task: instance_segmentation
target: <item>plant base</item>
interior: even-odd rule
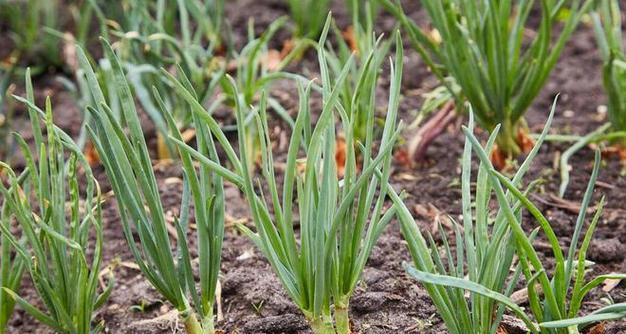
[[[314,334],[336,334],[332,323],[332,319],[329,315],[324,317],[319,317],[309,320],[309,323],[312,330]]]
[[[344,306],[337,306],[335,309],[335,319],[337,331],[337,334],[351,334],[352,332],[350,324],[349,315],[349,309],[348,304]]]

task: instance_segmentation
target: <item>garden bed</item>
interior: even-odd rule
[[[269,264],[251,242],[234,228],[234,223],[244,221],[252,224],[244,198],[234,186],[227,184],[225,188],[227,207],[226,233],[223,247],[220,303],[222,319],[217,322],[217,327],[227,333],[309,333],[305,319],[283,290]],[[355,331],[361,333],[445,333],[445,329],[425,290],[404,272],[402,261],[411,261],[397,223],[393,222],[378,241],[366,266],[362,280],[351,300],[350,309]],[[548,83],[526,115],[531,132],[541,132],[555,94],[560,96],[551,133],[585,135],[607,121],[601,107],[606,104],[601,81],[601,62],[590,25],[582,24],[569,42]],[[104,264],[112,264],[116,285],[110,299],[96,317],[105,320],[108,333],[176,333],[181,327],[170,305],[159,300],[159,296],[144,279],[134,264],[123,235],[114,197],[109,194],[104,207]],[[416,218],[421,230],[434,232],[437,221],[448,222],[448,216],[458,220],[461,209],[460,158],[464,141],[459,120],[438,137],[427,152],[428,161],[418,166],[407,166],[399,160],[394,160],[391,179],[395,189],[407,191],[406,204]],[[562,245],[567,245],[574,226],[578,204],[582,198],[593,163],[593,152],[586,148],[571,159],[572,171],[569,188],[563,201],[558,198],[559,174],[556,165],[560,153],[569,146],[547,142],[533,163],[527,181],[540,178],[544,181],[532,198],[553,225]],[[594,274],[626,271],[626,181],[624,169],[616,157],[605,157],[594,199],[606,195],[607,203],[588,256],[595,263]],[[282,0],[240,0],[227,3],[226,12],[234,31],[236,44],[244,40],[247,18],[253,16],[260,32],[279,16],[287,14],[287,8]],[[414,51],[406,48],[400,116],[406,123],[411,123],[421,102],[420,95],[432,89],[436,83]],[[35,79],[37,101],[40,105],[45,95],[52,95],[56,123],[74,136],[79,131],[81,115],[73,100],[53,78],[54,74],[44,74]],[[154,164],[165,209],[177,216],[182,192],[182,170],[177,164],[160,161]],[[583,303],[584,312],[598,308],[609,295],[614,302],[626,302],[626,282],[605,292],[599,287]],[[8,329],[9,333],[48,333],[47,329],[35,322],[18,307]],[[288,82],[279,82],[271,90],[292,113],[297,106],[297,94]],[[300,62],[288,69],[313,77],[318,71],[315,53],[311,50]],[[350,22],[343,6],[334,5],[333,14],[341,27],[346,27]],[[288,137],[286,124],[273,118],[274,136],[277,141]],[[608,323],[606,333],[626,333],[626,320]],[[377,26],[388,33],[393,27],[395,20],[383,13]],[[111,191],[102,168],[94,169],[104,192]],[[417,7],[408,5],[404,8],[419,22],[425,15]],[[535,243],[538,250],[545,244],[545,263],[552,261],[546,241],[540,238]],[[27,132],[26,114],[22,113],[17,123],[21,131]],[[148,139],[153,149],[155,132],[146,121]],[[23,292],[27,298],[35,296],[31,283],[26,283]],[[278,160],[286,153],[286,144],[274,147]],[[277,34],[274,47],[279,48],[289,33]],[[225,123],[233,123],[232,117],[226,112],[219,118]],[[313,106],[321,106],[320,96],[313,96]],[[526,230],[533,229],[532,219],[525,219]]]

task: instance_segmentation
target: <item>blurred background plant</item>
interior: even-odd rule
[[[363,26],[367,27],[368,23],[373,23],[378,15],[380,9],[380,5],[378,0],[344,0],[344,2],[349,14],[351,15],[352,22],[352,26],[356,29],[357,25]]]
[[[0,0],[0,22],[3,22],[4,27],[13,44],[13,51],[11,56],[22,61],[27,58],[30,63],[43,67],[39,70],[43,70],[47,66],[57,66],[61,64],[61,56],[59,52],[59,40],[53,36],[43,32],[43,27],[55,29],[59,29],[61,22],[59,22],[60,4],[58,0],[28,0],[24,1],[12,0]]]
[[[376,6],[374,1],[361,1],[349,0],[352,20],[352,27],[343,32],[335,25],[333,25],[336,41],[336,49],[330,42],[326,42],[326,55],[332,81],[336,79],[350,59],[354,58],[349,69],[348,76],[340,88],[339,97],[353,126],[355,140],[362,142],[366,137],[367,125],[371,115],[370,111],[377,109],[376,93],[383,64],[395,39],[393,38],[383,39],[383,36],[377,37],[374,31],[374,22]]]
[[[569,160],[574,154],[591,143],[598,143],[608,142],[614,145],[603,149],[607,153],[616,153],[626,167],[626,56],[623,41],[624,35],[622,31],[622,16],[618,0],[602,0],[597,2],[595,9],[591,14],[596,40],[603,62],[602,71],[604,87],[608,102],[607,111],[609,119],[609,123],[603,125],[596,130],[583,136],[571,138],[575,143],[562,153],[560,160],[560,168],[561,180],[559,195],[564,196],[568,186],[570,169]],[[569,139],[561,136],[557,138]]]
[[[227,70],[233,74],[236,84],[236,91],[231,85],[229,80],[225,75],[221,79],[221,85],[225,104],[233,108],[237,101],[246,106],[245,111],[249,113],[243,127],[245,132],[242,137],[245,141],[248,149],[247,170],[253,170],[260,159],[260,144],[258,134],[258,125],[252,116],[257,111],[259,99],[262,91],[269,89],[276,81],[284,79],[302,82],[307,81],[304,77],[284,71],[285,67],[306,48],[316,44],[309,40],[297,40],[295,46],[284,55],[277,51],[269,48],[269,43],[278,30],[285,25],[288,17],[283,17],[272,22],[269,26],[260,36],[256,37],[254,33],[254,21],[250,19],[248,27],[248,42],[239,52],[233,51],[232,59]],[[293,128],[294,122],[290,114],[277,99],[268,95],[267,100],[268,106],[288,125]],[[226,127],[225,130],[236,130],[236,127]]]
[[[86,46],[95,39],[93,20],[95,14],[102,16],[95,0],[77,0],[62,2],[58,0],[0,0],[0,32],[8,37],[0,50],[0,158],[9,163],[15,150],[15,142],[8,134],[14,116],[16,105],[8,96],[16,85],[20,85],[27,67],[30,75],[35,77],[45,73],[56,73],[57,78],[64,84],[74,86],[71,79],[76,75],[77,65],[75,54],[75,44]],[[82,140],[78,139],[78,144],[82,147]]]
[[[592,16],[598,47],[603,60],[603,83],[608,99],[608,113],[613,131],[626,132],[626,56],[623,44],[622,17],[618,0],[603,0],[598,2],[596,11],[592,13]],[[622,149],[626,149],[626,136],[621,136],[616,142]],[[626,155],[622,158],[626,159]]]
[[[0,68],[0,161],[5,161],[10,162],[11,157],[13,156],[14,146],[14,142],[10,134],[12,130],[12,125],[14,110],[13,105],[10,101],[10,92],[9,87],[11,87],[11,82],[14,70],[14,66],[11,65],[7,68]]]
[[[317,40],[324,26],[325,21],[330,9],[331,0],[287,0],[290,12],[290,16],[295,25],[293,33],[294,35],[294,39],[309,38],[307,39]]]
[[[97,34],[93,34],[92,25],[96,0],[76,0],[65,2],[57,0],[0,0],[0,31],[7,34],[10,45],[3,45],[4,51],[9,50],[9,54],[3,54],[0,63],[3,67],[13,64],[23,67],[30,66],[33,77],[51,68],[63,71],[63,67],[73,70],[73,64],[69,63],[74,59],[68,53],[75,43],[84,45],[90,41],[94,41]],[[15,73],[23,79],[23,71]],[[69,39],[70,43],[63,43]]]
[[[540,18],[537,33],[529,39],[523,32],[532,24],[528,18],[536,2],[440,0],[425,0],[421,2],[429,17],[434,30],[424,30],[404,13],[399,1],[381,0],[386,9],[400,21],[412,45],[419,53],[426,64],[454,98],[458,112],[463,110],[465,100],[472,105],[478,124],[490,132],[500,123],[502,128],[496,141],[494,160],[502,161],[532,148],[532,141],[528,140],[526,124],[524,114],[544,85],[557,61],[565,44],[583,16],[593,4],[593,0],[553,1],[541,1],[538,14]],[[452,77],[459,90],[455,89],[447,78]],[[408,152],[413,158],[416,152]]]
[[[182,71],[203,103],[214,97],[214,90],[224,69],[224,58],[216,56],[217,52],[223,54],[223,20],[224,0],[162,0],[152,1],[140,0],[138,1],[122,1],[102,6],[109,34],[119,39],[114,45],[118,52],[129,82],[142,108],[149,116],[157,129],[159,158],[167,158],[175,156],[174,148],[165,141],[168,131],[166,121],[152,93],[152,87],[157,88],[167,109],[173,116],[179,129],[187,129],[192,121],[191,113],[161,78],[160,69],[164,68],[170,71]],[[114,111],[120,109],[111,100]]]

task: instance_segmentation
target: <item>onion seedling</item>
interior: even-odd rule
[[[13,235],[8,217],[4,217],[0,229],[4,241],[9,240],[29,273],[35,289],[47,311],[42,311],[21,297],[9,286],[2,287],[4,294],[9,296],[32,317],[58,333],[69,334],[84,334],[97,333],[104,329],[104,322],[92,326],[94,313],[107,300],[112,288],[113,280],[109,277],[109,285],[98,294],[103,240],[100,190],[87,162],[69,136],[52,124],[52,110],[49,98],[46,102],[45,112],[36,107],[31,99],[21,99],[37,119],[31,118],[32,130],[35,134],[36,150],[31,152],[25,140],[20,135],[15,136],[26,162],[26,169],[18,176],[8,165],[2,164],[9,179],[8,187],[0,183],[0,191],[4,198],[5,210],[18,222],[21,232]],[[42,140],[38,117],[43,117],[47,135],[47,141]],[[84,190],[79,189],[79,171],[84,172]],[[31,86],[27,76],[27,87]],[[33,96],[31,90],[27,95]]]
[[[0,159],[8,162],[12,155],[13,147],[14,146],[9,134],[13,117],[13,108],[9,105],[8,96],[9,87],[14,70],[14,65],[10,65],[7,69],[0,68],[0,140],[4,145],[0,145]]]
[[[253,115],[258,126],[262,157],[261,174],[265,187],[257,186],[256,174],[245,167],[248,159],[244,128],[249,116],[242,98],[236,100],[237,121],[239,140],[239,157],[213,118],[179,81],[169,75],[176,90],[188,99],[195,113],[205,121],[224,149],[235,169],[236,176],[229,179],[243,189],[255,224],[256,232],[240,224],[240,228],[258,246],[271,264],[287,293],[301,310],[315,333],[350,333],[348,312],[350,296],[359,280],[368,257],[376,241],[395,213],[395,209],[384,210],[385,188],[389,177],[392,148],[399,133],[396,126],[402,68],[402,46],[399,33],[396,37],[397,46],[395,59],[391,65],[391,84],[388,111],[378,150],[374,153],[374,110],[370,108],[365,141],[357,144],[354,137],[353,122],[339,96],[353,61],[348,61],[335,81],[331,80],[323,44],[330,25],[330,17],[322,34],[318,55],[320,66],[323,108],[315,126],[311,127],[311,114],[309,99],[312,86],[299,84],[299,111],[291,136],[281,194],[277,184],[267,122],[267,96],[263,93],[258,109]],[[346,157],[344,177],[340,179],[337,172],[339,166],[335,158],[336,148],[336,113],[341,117],[340,128],[345,131]],[[187,151],[203,164],[215,167],[209,158],[180,141],[173,138],[181,150]],[[356,146],[362,148],[363,166],[357,167]],[[300,234],[298,239],[295,227],[295,217],[299,217]],[[297,170],[299,160],[305,168],[301,176]],[[231,79],[231,89],[237,91],[237,84]]]
[[[99,103],[88,108],[95,121],[87,127],[103,163],[117,199],[124,233],[129,247],[143,275],[161,295],[175,307],[189,334],[214,334],[214,304],[216,288],[219,273],[224,226],[224,198],[222,178],[205,167],[196,170],[187,154],[181,151],[181,159],[184,171],[183,190],[180,219],[175,219],[173,224],[176,231],[176,245],[170,239],[165,213],[159,194],[156,180],[129,85],[124,75],[120,61],[108,43],[103,40],[103,46],[115,78],[116,90],[121,106],[122,120],[118,120],[101,97],[95,99]],[[199,288],[197,288],[192,268],[192,259],[188,247],[190,201],[193,201],[197,235],[199,262]],[[207,130],[199,126],[196,130],[196,139],[201,150],[214,164],[218,163],[212,140]],[[174,121],[160,95],[155,94],[157,103],[166,117],[175,138],[182,140]],[[86,63],[85,72],[93,96],[103,96],[92,69]],[[190,81],[185,81],[191,90]]]
[[[352,26],[356,29],[358,25],[365,27],[369,24],[373,22],[377,15],[379,11],[380,5],[378,1],[374,0],[345,0],[346,8],[348,9],[348,13],[351,14],[352,22]]]
[[[183,39],[186,46],[201,42],[207,42],[216,46],[221,44],[222,34],[224,26],[224,0],[158,0],[154,1],[142,0],[123,0],[113,3],[99,4],[93,0],[88,1],[100,11],[99,19],[109,20],[108,24],[115,35],[121,32],[135,32],[142,36],[146,36],[156,33],[164,33],[173,37]]]
[[[603,202],[602,200],[579,248],[581,234],[599,167],[599,154],[597,154],[593,173],[583,200],[567,256],[563,254],[559,241],[549,222],[528,198],[526,193],[518,189],[525,173],[547,134],[554,111],[554,105],[545,127],[535,146],[512,180],[496,171],[488,158],[488,150],[495,141],[498,128],[490,137],[486,147],[482,147],[472,132],[472,126],[463,129],[466,139],[463,161],[463,239],[457,231],[457,252],[453,254],[444,239],[444,244],[449,263],[449,270],[444,267],[435,248],[429,253],[426,242],[415,225],[408,210],[402,206],[400,198],[391,191],[395,203],[400,206],[399,215],[404,236],[407,240],[416,268],[408,267],[408,273],[423,282],[446,325],[451,333],[496,333],[503,308],[507,308],[523,321],[531,333],[554,334],[576,334],[582,327],[597,321],[626,317],[626,306],[622,304],[611,305],[584,317],[577,317],[583,298],[594,288],[609,278],[624,279],[626,275],[620,274],[601,275],[588,282],[584,280],[587,265],[586,254],[594,230],[599,220]],[[556,262],[554,272],[550,278],[532,242],[540,232],[544,234],[552,249]],[[509,297],[521,274],[526,280],[531,316]],[[476,190],[476,202],[472,206],[470,200],[470,158],[472,149],[480,159]],[[539,226],[528,235],[521,227],[521,208],[527,209]],[[490,286],[490,282],[507,279],[512,255],[517,255],[518,259],[512,279],[506,289]],[[485,223],[490,223],[488,203],[494,193],[500,207],[491,228]],[[476,224],[472,224],[471,208],[475,208]],[[463,289],[470,293],[469,301],[464,298]],[[464,271],[464,259],[467,265],[467,280]],[[496,313],[495,303],[500,304]],[[492,247],[500,244],[501,249]]]
[[[404,13],[399,1],[381,0],[384,6],[399,20],[406,31],[413,47],[418,51],[429,68],[448,89],[454,98],[458,110],[467,100],[472,105],[478,124],[490,132],[498,125],[502,126],[496,141],[498,151],[506,156],[515,156],[528,147],[521,147],[527,132],[524,114],[544,85],[556,63],[565,45],[582,17],[592,5],[592,0],[555,1],[541,0],[538,5],[540,18],[538,29],[531,38],[527,38],[525,32],[530,27],[529,16],[537,1],[477,1],[455,0],[421,0],[422,5],[429,15],[436,34],[423,30]],[[446,76],[451,76],[460,89],[459,91],[447,80]],[[563,19],[563,12],[568,13]]]
[[[518,266],[513,264],[515,252],[514,238],[503,208],[505,204],[517,217],[520,213],[519,202],[510,200],[502,205],[495,215],[491,215],[490,200],[494,192],[489,176],[489,165],[480,162],[476,178],[475,194],[472,194],[472,145],[467,140],[461,162],[462,170],[461,180],[462,194],[462,224],[454,223],[456,252],[452,252],[447,237],[442,230],[443,247],[448,263],[447,268],[431,235],[427,239],[423,237],[411,215],[399,196],[391,190],[392,199],[399,208],[398,215],[403,235],[408,245],[415,267],[406,266],[408,273],[422,282],[450,333],[455,334],[471,333],[492,334],[498,332],[505,308],[498,304],[500,298],[505,298],[511,294],[521,274],[518,268],[510,278],[510,269]],[[521,166],[512,182],[520,183],[548,130],[554,110],[554,105],[548,122],[535,147]],[[486,296],[480,292],[469,289],[466,285],[483,287],[499,297]],[[491,136],[485,148],[487,152],[494,144],[495,136]],[[470,113],[469,129],[473,129],[473,114]],[[470,290],[469,298],[466,298],[464,289]],[[532,325],[526,318],[527,325]]]
[[[497,199],[501,206],[507,200],[504,190],[508,190],[530,213],[550,244],[555,260],[555,269],[550,277],[531,241],[521,227],[521,218],[504,205],[505,215],[515,238],[516,253],[525,278],[529,299],[529,309],[540,326],[530,330],[539,333],[562,334],[577,334],[585,327],[594,322],[622,318],[626,317],[626,303],[613,305],[602,308],[587,316],[578,317],[583,299],[590,291],[608,279],[626,279],[626,274],[612,274],[600,275],[589,281],[584,281],[588,263],[586,256],[594,231],[600,219],[604,202],[604,198],[597,204],[595,214],[581,240],[582,233],[600,166],[600,153],[596,150],[594,167],[582,201],[572,237],[566,255],[562,250],[557,237],[548,220],[534,204],[505,176],[496,171],[492,166],[489,167],[490,181],[494,186]],[[468,130],[463,129],[482,163],[489,165],[487,154],[480,146],[477,140]]]

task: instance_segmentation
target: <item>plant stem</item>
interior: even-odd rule
[[[337,303],[335,306],[335,317],[337,332],[337,334],[351,334],[352,332],[350,327],[349,312],[349,302],[343,303]]]
[[[502,128],[499,132],[496,141],[499,150],[504,153],[506,157],[515,157],[520,154],[521,150],[517,142],[516,138],[519,130],[519,126],[520,122],[514,122],[510,120],[505,120],[502,124]]]

